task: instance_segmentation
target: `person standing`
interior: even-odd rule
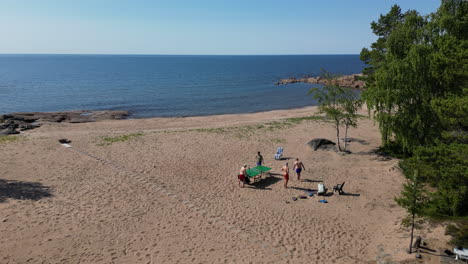
[[[286,163],[281,169],[283,173],[285,184],[284,182],[284,187],[287,188],[287,186],[289,179],[289,170],[288,163]]]
[[[263,157],[259,151],[256,157],[256,162],[257,166],[261,166],[262,165],[264,160]]]
[[[303,161],[300,161],[297,157],[296,160],[294,164],[293,168],[295,171],[296,172],[298,181],[300,181],[300,178],[302,170],[305,170],[305,168],[302,162]]]
[[[239,183],[239,187],[243,188],[244,187],[247,180],[247,164],[243,165],[245,166],[242,166],[238,175]],[[242,185],[241,187],[241,183],[242,181]]]

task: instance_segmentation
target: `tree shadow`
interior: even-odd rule
[[[432,252],[437,252],[437,250],[431,249],[425,246],[419,246],[419,249],[426,250]]]
[[[380,148],[374,148],[369,151],[363,152],[355,152],[354,155],[370,156],[374,156],[374,160],[375,159],[379,161],[388,161],[393,159],[392,156],[386,153],[382,152]]]
[[[420,250],[420,252],[418,253],[426,254],[434,256],[437,256],[446,258],[455,259],[455,254],[452,253],[452,255],[444,254],[441,253],[433,250],[428,251]],[[435,252],[437,253],[434,253]]]
[[[351,138],[346,138],[348,139],[348,143],[352,142],[356,142],[363,145],[367,145],[371,144],[367,141],[361,139]],[[341,140],[344,141],[344,139]]]
[[[5,202],[9,198],[13,199],[24,200],[38,200],[47,197],[52,197],[51,188],[47,186],[42,185],[41,183],[35,182],[29,182],[10,180],[6,180],[0,179],[0,203]]]

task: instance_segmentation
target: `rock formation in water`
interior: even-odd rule
[[[341,87],[347,87],[352,88],[363,89],[365,85],[365,83],[362,79],[363,75],[362,73],[360,74],[356,74],[346,75],[338,77],[334,80],[335,84]],[[280,85],[294,83],[302,82],[305,83],[312,83],[321,84],[325,85],[327,81],[326,79],[319,77],[310,77],[298,78],[293,77],[286,79],[281,79],[278,83],[277,81],[276,85]]]
[[[22,131],[35,128],[41,126],[41,122],[61,122],[78,123],[93,122],[102,120],[117,119],[124,119],[129,115],[129,111],[70,111],[66,112],[27,112],[15,113],[0,115],[0,135],[18,134]]]

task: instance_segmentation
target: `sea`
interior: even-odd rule
[[[278,55],[248,56],[168,55],[0,55],[0,114],[15,112],[40,112],[82,110],[129,110],[132,118],[199,116],[221,114],[233,114],[305,107],[317,104],[308,93],[310,89],[321,85],[300,83],[284,85],[274,85],[280,79],[292,77],[318,76],[323,68],[331,73],[350,74],[361,72],[365,65],[357,55]]]

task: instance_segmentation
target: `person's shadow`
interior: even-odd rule
[[[26,200],[38,200],[42,198],[48,197],[52,197],[53,195],[50,187],[42,185],[41,183],[35,182],[30,182],[0,179],[0,203],[5,202],[9,198],[13,199]]]

